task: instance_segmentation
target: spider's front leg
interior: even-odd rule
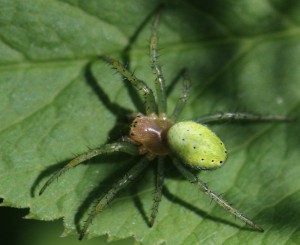
[[[191,82],[188,71],[189,70],[185,69],[183,71],[182,77],[183,75],[183,88],[181,97],[178,100],[175,107],[173,112],[171,116],[170,117],[171,120],[176,121],[178,120],[178,118],[183,110],[185,105],[187,101],[188,100],[191,83]]]
[[[146,154],[146,156],[142,158],[140,162],[139,162],[130,169],[122,178],[118,180],[108,192],[101,198],[100,199],[90,214],[83,227],[80,233],[79,240],[82,240],[88,228],[96,214],[97,214],[103,210],[116,195],[118,192],[124,188],[140,174],[148,165],[150,161],[149,162],[149,158]]]
[[[162,71],[161,67],[158,62],[158,53],[157,49],[158,43],[157,31],[160,18],[160,10],[157,15],[154,21],[152,28],[152,32],[150,42],[150,50],[151,66],[153,73],[155,76],[155,86],[157,98],[157,103],[158,111],[159,115],[167,112],[166,92],[165,87],[165,82]],[[183,69],[183,74],[183,88],[182,95],[179,99],[171,116],[170,115],[170,120],[177,121],[177,120],[185,105],[189,95],[190,85],[190,80],[189,75],[187,69]]]
[[[103,154],[107,154],[115,152],[122,152],[127,153],[131,155],[139,155],[139,152],[137,147],[130,143],[126,142],[116,142],[118,143],[107,144],[99,148],[91,150],[83,154],[78,156],[71,161],[61,169],[53,174],[44,185],[41,189],[39,193],[41,196],[46,189],[54,180],[58,178],[68,170],[75,167],[81,163],[96,156]]]
[[[137,78],[134,74],[129,71],[118,61],[114,59],[107,56],[101,56],[101,57],[104,61],[108,63],[118,72],[131,83],[134,88],[136,89],[140,96],[144,98],[145,108],[146,113],[147,115],[151,115],[152,113],[156,113],[157,109],[153,92],[145,83]]]
[[[220,196],[215,193],[208,188],[206,184],[201,181],[192,173],[183,166],[179,161],[175,159],[174,164],[178,170],[182,173],[182,175],[192,183],[193,183],[198,187],[213,200],[219,205],[223,208],[228,211],[236,217],[243,221],[245,223],[252,227],[255,230],[262,232],[264,231],[262,228],[246,217],[239,211],[236,209],[230,204]]]
[[[158,63],[158,57],[157,46],[158,42],[157,31],[158,26],[160,17],[160,11],[159,11],[154,21],[152,28],[152,32],[150,40],[150,50],[151,66],[153,73],[155,76],[155,87],[157,98],[157,103],[158,111],[159,115],[163,113],[166,113],[167,109],[166,95],[165,88],[165,83],[161,67]]]

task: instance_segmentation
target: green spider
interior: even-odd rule
[[[263,232],[262,228],[246,217],[220,196],[215,193],[193,173],[188,168],[200,170],[213,170],[220,167],[224,164],[227,157],[227,152],[224,144],[210,129],[202,124],[218,121],[232,121],[236,120],[245,121],[290,121],[291,119],[287,117],[278,115],[268,116],[262,116],[246,113],[221,113],[204,116],[196,120],[177,122],[178,118],[184,107],[188,98],[190,89],[190,79],[186,69],[183,74],[183,88],[182,95],[178,100],[174,110],[170,116],[167,115],[167,106],[164,80],[161,68],[158,63],[157,44],[157,31],[160,15],[158,12],[153,24],[150,45],[151,68],[155,76],[155,80],[156,100],[151,89],[142,81],[129,71],[119,62],[107,56],[101,58],[108,63],[119,73],[130,82],[144,100],[145,115],[138,113],[132,123],[130,129],[129,136],[125,136],[119,142],[107,144],[78,156],[71,161],[60,170],[52,175],[40,190],[39,195],[41,195],[52,182],[68,170],[75,167],[81,163],[98,155],[119,152],[123,152],[134,156],[138,155],[142,156],[141,160],[136,164],[101,197],[87,219],[80,233],[79,240],[83,238],[95,215],[102,211],[116,195],[118,192],[124,188],[144,171],[153,160],[157,159],[157,174],[151,215],[149,221],[150,227],[154,224],[158,211],[159,204],[161,200],[164,181],[164,161],[166,156],[171,156],[173,160],[174,165],[182,175],[206,194],[219,205],[254,229]]]

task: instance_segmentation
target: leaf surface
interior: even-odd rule
[[[51,185],[41,197],[36,194],[49,176],[76,155],[116,139],[125,134],[129,124],[126,120],[126,112],[142,111],[142,105],[129,86],[107,65],[96,59],[100,55],[108,55],[126,62],[136,75],[152,87],[154,79],[150,67],[148,48],[152,19],[146,19],[158,5],[160,1],[130,1],[20,0],[10,1],[0,0],[0,180],[0,195],[4,200],[2,205],[31,209],[27,217],[42,220],[54,220],[64,217],[65,234],[74,233],[82,226],[88,212],[98,198],[139,159],[119,154],[98,157],[68,172]],[[128,188],[120,193],[110,205],[96,217],[89,229],[90,235],[94,237],[107,234],[110,240],[132,237],[142,244],[238,244],[242,241],[248,244],[300,244],[300,205],[299,122],[290,123],[224,124],[211,127],[222,138],[229,151],[227,163],[220,170],[199,173],[198,177],[249,217],[265,228],[265,233],[254,232],[213,203],[194,186],[182,178],[169,160],[166,165],[166,176],[164,192],[155,226],[150,229],[145,221],[150,214],[154,181],[155,164]],[[166,1],[159,28],[159,61],[163,68],[167,86],[171,85],[172,81],[181,69],[188,67],[193,82],[189,100],[181,116],[181,120],[196,118],[209,113],[233,111],[243,111],[264,114],[278,114],[299,117],[300,91],[300,44],[299,18],[300,5],[295,1],[258,1],[219,1]],[[168,100],[168,112],[171,113],[180,94],[181,86],[180,82],[171,90]]]

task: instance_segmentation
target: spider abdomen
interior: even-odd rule
[[[169,130],[167,136],[169,146],[173,154],[180,158],[183,162],[190,166],[194,168],[201,169],[214,169],[222,166],[225,161],[227,156],[227,152],[225,147],[223,143],[209,128],[205,126],[192,121],[187,121],[174,124]]]
[[[158,117],[155,113],[149,116],[145,116],[141,114],[138,114],[131,125],[129,135],[132,140],[137,143],[142,144],[140,150],[142,154],[149,152],[153,155],[165,155],[169,154],[169,150],[166,137],[167,133],[169,129],[173,124],[171,121],[166,119],[166,117]]]

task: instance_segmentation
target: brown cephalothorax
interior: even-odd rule
[[[150,155],[165,155],[169,154],[169,150],[166,137],[169,129],[174,123],[168,119],[165,115],[159,117],[154,113],[149,116],[145,116],[139,112],[134,120],[131,125],[129,135],[132,140],[137,143],[141,144],[140,149],[140,154],[150,153]]]

